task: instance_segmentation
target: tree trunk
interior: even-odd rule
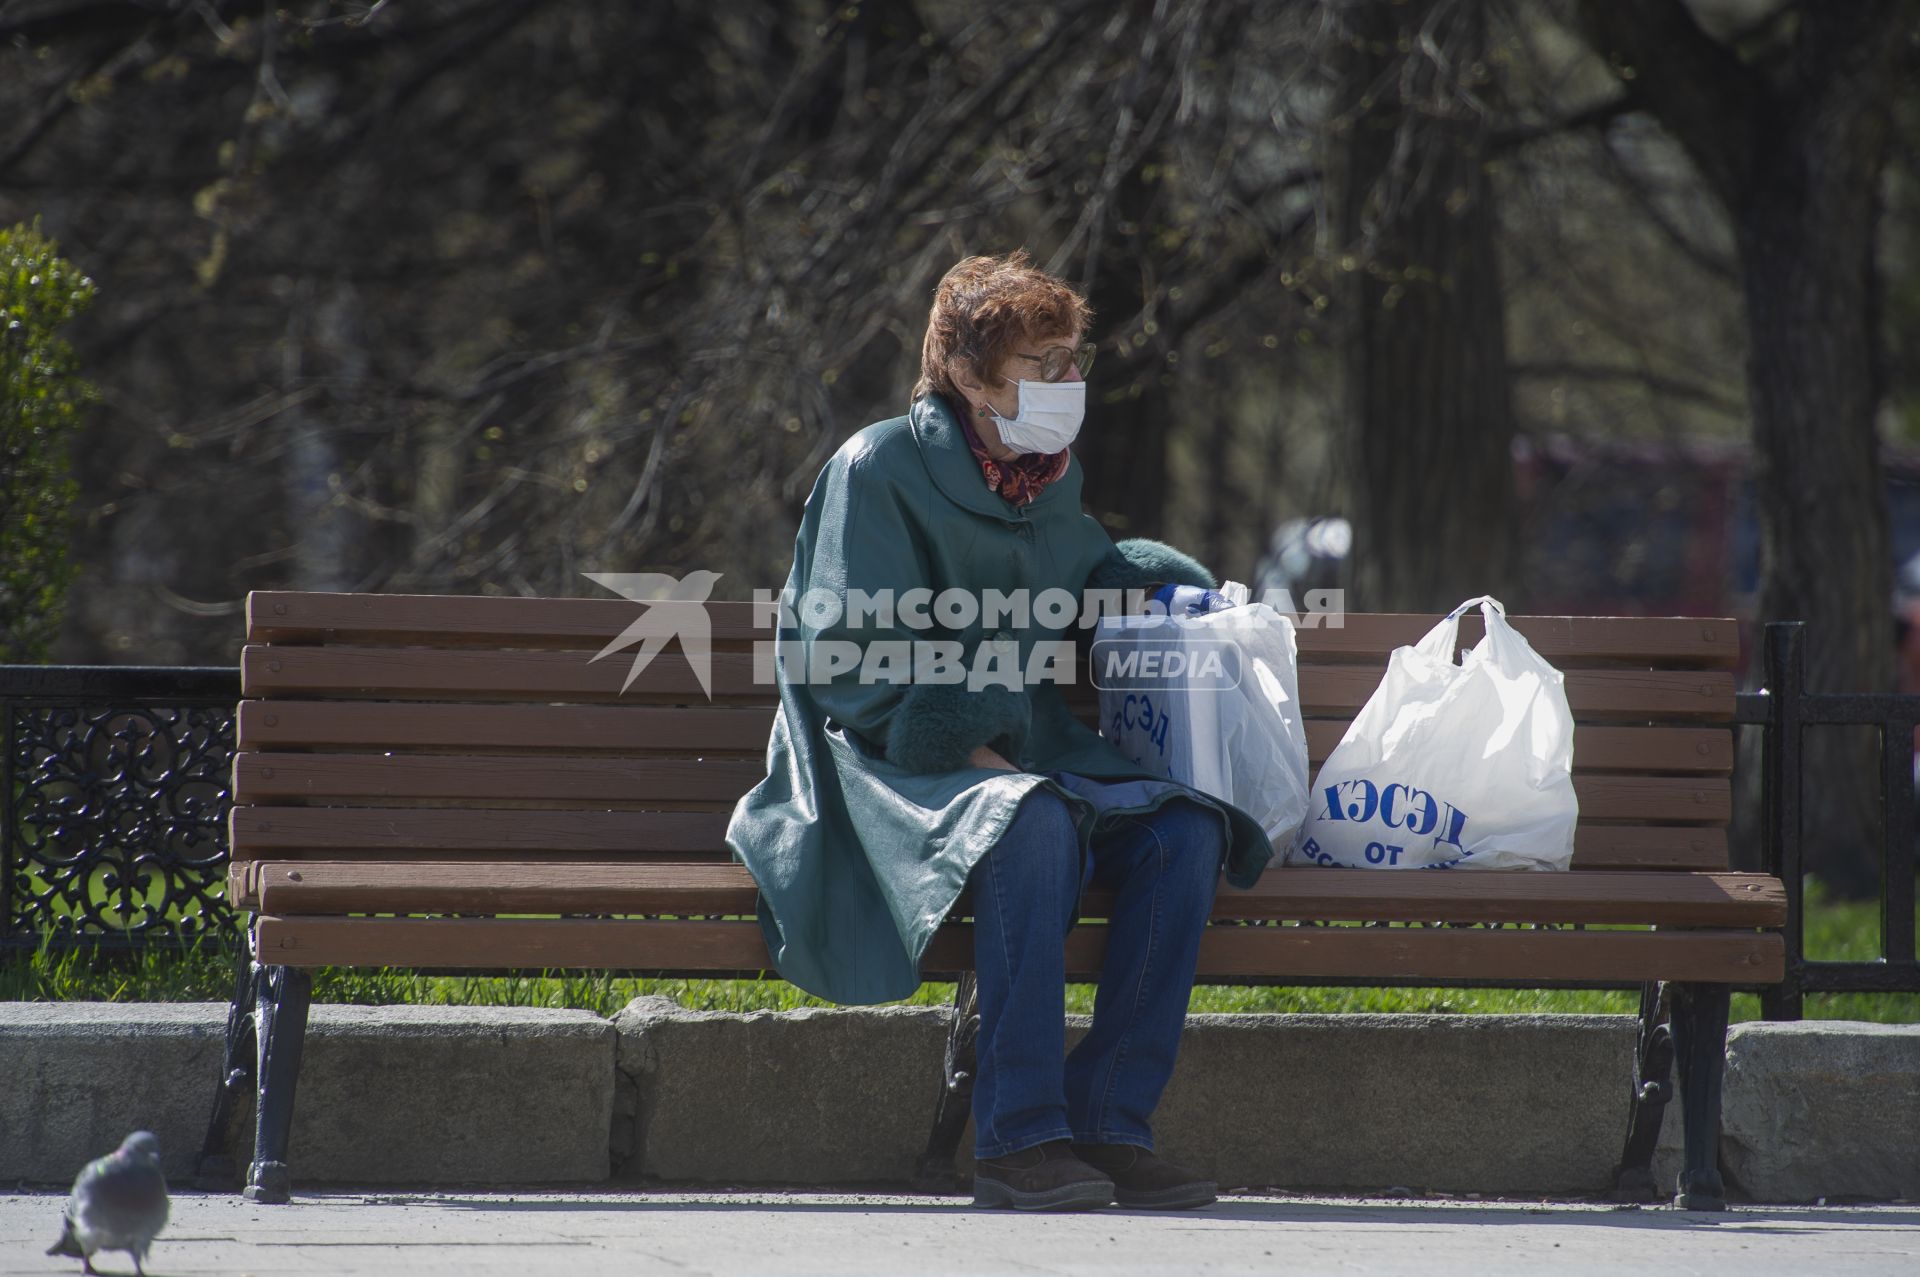
[[[1258,545],[1265,545],[1264,526],[1248,530],[1244,525],[1251,513],[1263,512],[1262,504],[1241,494],[1234,465],[1234,413],[1220,410],[1204,423],[1189,423],[1189,428],[1200,430],[1204,460],[1202,469],[1205,481],[1199,551],[1221,580],[1248,575],[1249,560],[1245,565],[1233,557],[1249,534]]]
[[[1158,385],[1143,386],[1139,395],[1108,404],[1100,401],[1101,379],[1097,376],[1089,394],[1086,433],[1089,446],[1077,450],[1085,471],[1084,502],[1116,538],[1164,535],[1170,402]]]
[[[1346,312],[1349,500],[1355,534],[1352,609],[1442,611],[1470,596],[1489,592],[1510,603],[1516,574],[1515,491],[1511,453],[1513,432],[1501,293],[1494,246],[1495,208],[1483,160],[1488,120],[1421,48],[1419,33],[1429,32],[1456,69],[1478,64],[1487,38],[1481,6],[1440,0],[1372,1],[1350,7],[1355,41],[1345,70],[1343,96],[1353,115],[1345,134],[1339,210],[1340,255],[1333,264]]]
[[[1676,137],[1724,204],[1735,232],[1747,312],[1757,507],[1762,543],[1761,621],[1805,620],[1809,686],[1816,691],[1890,691],[1893,682],[1892,565],[1875,417],[1879,398],[1873,259],[1879,188],[1889,133],[1888,109],[1919,3],[1914,0],[1868,0],[1795,6],[1790,46],[1750,65],[1706,33],[1678,0],[1585,0],[1578,11],[1596,50],[1621,75],[1625,93]],[[1845,895],[1870,895],[1876,882],[1879,758],[1871,736],[1861,729],[1815,728],[1805,737],[1805,867]]]
[[[1167,389],[1163,348],[1134,319],[1146,310],[1138,264],[1139,234],[1114,237],[1098,258],[1087,298],[1094,312],[1093,333],[1103,348],[1089,385],[1086,423],[1077,452],[1085,473],[1084,502],[1117,539],[1132,536],[1163,537],[1169,478],[1169,443],[1175,406]],[[1155,214],[1152,191],[1141,181],[1137,168],[1121,180],[1107,220],[1133,226],[1150,225]]]
[[[1750,192],[1734,209],[1749,328],[1749,379],[1755,446],[1755,496],[1762,535],[1762,618],[1806,620],[1809,688],[1818,691],[1880,691],[1893,687],[1894,660],[1890,595],[1893,571],[1875,418],[1878,402],[1872,298],[1878,184],[1888,132],[1884,111],[1864,86],[1817,111],[1792,100],[1770,102],[1761,133],[1773,141],[1756,155]],[[1879,760],[1875,741],[1865,729],[1823,728],[1806,736],[1806,865],[1844,895],[1870,895],[1876,887]]]
[[[284,427],[292,437],[283,462],[282,480],[286,493],[290,532],[296,542],[289,584],[291,588],[321,591],[352,591],[368,568],[362,559],[359,515],[336,498],[336,492],[344,488],[348,464],[325,409],[302,404],[284,414]],[[303,285],[303,302],[282,344],[284,389],[291,391],[323,370],[349,388],[365,376],[366,356],[353,331],[353,294],[348,285],[335,285],[324,299],[315,298],[318,289],[308,280]]]

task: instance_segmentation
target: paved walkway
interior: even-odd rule
[[[1717,1215],[1587,1205],[1465,1201],[1426,1202],[1235,1195],[1204,1211],[1040,1216],[975,1211],[962,1199],[886,1195],[610,1193],[337,1193],[298,1196],[290,1207],[258,1207],[232,1195],[177,1194],[171,1224],[153,1248],[148,1274],[377,1274],[539,1277],[652,1274],[1067,1274],[1258,1273],[1520,1274],[1649,1271],[1794,1276],[1914,1272],[1920,1268],[1920,1207],[1752,1207]],[[77,1274],[79,1263],[42,1255],[55,1236],[62,1194],[25,1193],[0,1198],[0,1274]],[[101,1256],[104,1273],[132,1273],[126,1254]]]

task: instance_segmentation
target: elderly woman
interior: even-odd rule
[[[1219,877],[1247,887],[1272,854],[1257,821],[1234,806],[1148,773],[1069,712],[1058,683],[1072,674],[1070,629],[1083,619],[1032,602],[1179,583],[1214,587],[1213,575],[1188,556],[1152,540],[1113,541],[1081,507],[1082,470],[1071,452],[1085,406],[1089,309],[1077,292],[1017,254],[961,260],[937,285],[925,339],[920,380],[908,414],[861,429],[825,464],[805,507],[785,596],[799,604],[780,623],[779,701],[764,780],[736,805],[726,839],[760,886],[760,919],[776,969],[799,987],[838,1003],[874,1003],[911,995],[927,943],[969,885],[980,1012],[974,1109],[977,1204],[1034,1209],[1201,1206],[1215,1200],[1215,1185],[1154,1155],[1150,1119],[1174,1065],[1202,933]],[[1064,938],[1091,883],[1115,892],[1091,1030],[1069,1055],[1064,1049]],[[941,669],[927,654],[938,643],[962,659]]]

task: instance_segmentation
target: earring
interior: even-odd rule
[[[977,411],[977,415],[983,418],[989,416],[989,409],[985,406],[978,406],[976,410]]]

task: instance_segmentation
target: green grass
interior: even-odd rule
[[[662,995],[689,1009],[742,1011],[830,1005],[780,980],[745,981],[633,979],[592,972],[504,977],[430,977],[403,970],[320,968],[313,975],[316,1002],[376,1005],[403,1003],[574,1008],[611,1016],[638,995]],[[226,1001],[232,990],[233,968],[230,953],[209,944],[195,950],[113,955],[47,951],[0,962],[0,1001]],[[1491,1013],[1633,1013],[1638,995],[1627,991],[1501,990],[1442,988],[1343,988],[1203,985],[1195,988],[1189,1007],[1196,1012],[1334,1013],[1372,1012]],[[1813,885],[1808,894],[1806,947],[1809,957],[1822,960],[1873,959],[1879,948],[1877,903],[1834,901]],[[1805,1006],[1808,1017],[1920,1023],[1920,995],[1810,995]],[[906,1004],[937,1005],[951,1000],[951,984],[927,983]],[[1068,1010],[1083,1013],[1092,1010],[1093,985],[1075,984],[1067,987]],[[1758,998],[1736,994],[1734,1020],[1759,1019]]]

